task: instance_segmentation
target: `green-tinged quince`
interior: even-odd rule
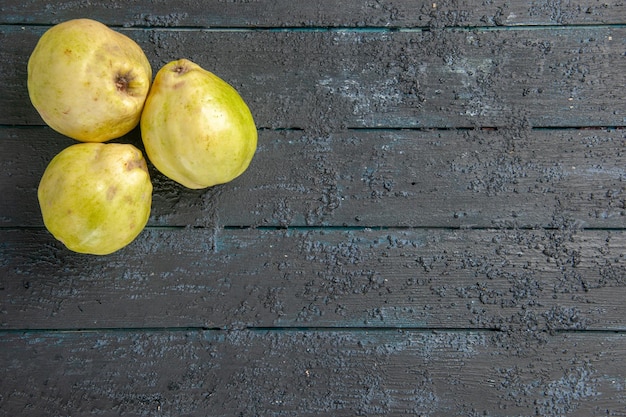
[[[257,130],[250,110],[238,92],[221,78],[185,58],[167,64],[158,71],[145,104],[140,123],[142,138],[148,158],[161,173],[188,188],[199,189],[229,182],[243,173],[252,161],[257,145]]]
[[[38,189],[38,197],[44,224],[54,237],[72,251],[98,255],[106,255],[121,249],[135,239],[147,224],[150,212],[152,199],[152,187],[145,159],[140,150],[130,144],[108,143],[80,143],[68,147],[55,156],[48,165],[41,179]]]

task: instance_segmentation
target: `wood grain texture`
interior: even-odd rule
[[[273,416],[359,415],[468,416],[624,416],[626,407],[624,391],[625,336],[612,334],[557,334],[540,343],[521,343],[513,350],[503,346],[501,335],[481,332],[341,331],[325,332],[244,331],[224,332],[205,331],[128,332],[87,332],[7,334],[0,336],[0,361],[8,365],[0,382],[0,416],[116,415],[169,417],[254,415]]]
[[[178,229],[146,229],[133,244],[111,256],[101,257],[72,254],[43,229],[0,230],[2,299],[0,325],[5,329],[56,329],[190,327],[227,328],[280,326],[451,328],[482,328],[521,332],[528,338],[552,330],[626,329],[626,307],[622,301],[626,292],[626,235],[621,231],[535,230],[255,230],[182,228]]]
[[[249,170],[232,183],[201,191],[188,190],[166,178],[151,167],[154,188],[151,226],[263,226],[454,227],[559,227],[564,220],[588,228],[622,228],[626,219],[626,154],[624,130],[542,130],[521,127],[495,130],[350,130],[319,134],[297,131],[261,130],[257,153]],[[35,193],[46,164],[62,149],[75,143],[45,127],[0,128],[0,193],[5,197],[0,203],[0,224],[6,227],[43,226]],[[142,147],[139,131],[121,140]]]
[[[153,30],[124,30],[145,49],[155,71],[165,63],[184,56],[220,76],[237,88],[250,106],[258,126],[262,128],[297,128],[331,131],[344,127],[369,128],[404,128],[510,126],[522,120],[534,127],[621,126],[626,124],[622,93],[624,88],[626,29],[620,27],[576,28],[494,31],[365,32],[343,31],[269,31]],[[26,86],[26,68],[28,57],[46,27],[0,26],[0,40],[5,47],[0,52],[0,107],[6,110],[0,115],[0,124],[42,125],[42,120],[29,102]]]
[[[387,0],[349,1],[327,0],[308,1],[304,0],[244,1],[188,1],[184,2],[136,0],[117,1],[61,1],[32,0],[0,6],[0,23],[21,24],[43,24],[56,23],[81,16],[89,16],[112,26],[169,27],[346,27],[439,27],[543,25],[588,24],[592,25],[621,23],[626,20],[626,10],[620,0],[579,0],[575,2],[538,0],[526,2],[463,1]]]
[[[626,416],[626,228],[626,111],[623,92],[626,86],[626,8],[621,0],[475,2],[467,0],[176,1],[153,0],[7,1],[0,3],[0,371],[0,416],[67,416],[71,415],[190,416],[540,416],[553,417]],[[46,127],[28,100],[26,62],[39,37],[53,24],[76,17],[97,18],[135,39],[146,52],[155,71],[167,62],[185,56],[230,82],[250,105],[259,129],[259,147],[249,171],[229,184],[198,191],[184,189],[150,168],[155,190],[149,227],[129,246],[107,257],[72,254],[42,227],[35,191],[46,164],[63,148],[75,143]],[[139,129],[118,140],[142,147]]]

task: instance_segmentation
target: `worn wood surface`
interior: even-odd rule
[[[122,30],[141,45],[156,68],[183,55],[229,80],[249,103],[259,128],[298,128],[327,131],[343,128],[407,128],[510,127],[523,121],[533,127],[622,126],[626,124],[622,92],[625,87],[622,65],[626,43],[626,28],[614,26],[500,30],[390,32],[373,30],[359,31],[249,31],[145,29]],[[4,46],[0,58],[0,73],[4,77],[0,92],[1,124],[43,124],[42,120],[30,104],[25,86],[27,51],[31,51],[47,26],[12,26],[0,26],[0,40]]]
[[[624,180],[626,176],[626,152],[623,129],[516,129],[428,130],[346,130],[323,134],[298,130],[279,131],[266,129],[260,132],[259,147],[250,171],[230,184],[201,192],[183,189],[153,170],[152,176],[155,189],[150,224],[156,226],[243,226],[466,227],[560,227],[563,217],[583,228],[622,228],[626,219]],[[30,127],[0,127],[0,187],[6,198],[0,202],[0,223],[4,226],[42,226],[38,205],[33,196],[48,161],[59,151],[73,142],[48,128]],[[141,147],[140,135],[136,132],[124,140]]]
[[[626,359],[624,334],[557,334],[540,343],[516,340],[514,349],[499,347],[511,343],[490,332],[434,332],[382,330],[368,331],[276,331],[268,330],[220,331],[196,331],[185,329],[173,331],[116,331],[9,334],[0,339],[0,360],[7,364],[0,382],[4,404],[12,404],[12,409],[0,408],[0,415],[10,417],[19,409],[21,415],[246,416],[367,416],[390,415],[433,416],[583,416],[625,416],[624,377],[622,364]]]
[[[626,7],[622,1],[310,1],[4,1],[0,5],[0,367],[0,416],[126,415],[131,416],[403,416],[626,416],[626,187],[626,28]],[[149,225],[133,244],[110,256],[98,257],[70,253],[43,228],[36,197],[37,184],[50,158],[74,142],[46,127],[29,102],[26,86],[26,61],[39,37],[51,24],[77,17],[95,17],[133,38],[145,49],[154,69],[180,56],[192,59],[234,85],[249,104],[259,127],[259,147],[249,171],[231,183],[201,191],[184,190],[149,166],[155,189]],[[142,146],[138,129],[118,141]]]
[[[575,232],[564,230],[358,230],[160,229],[149,229],[125,251],[84,262],[84,256],[68,253],[41,229],[4,230],[1,234],[5,246],[1,275],[14,277],[4,284],[5,301],[0,323],[5,329],[179,327],[237,328],[246,327],[371,327],[476,328],[548,331],[569,329],[626,330],[626,308],[621,297],[626,285],[626,237],[622,231]]]
[[[589,24],[622,24],[626,19],[622,0],[536,1],[515,1],[511,2],[458,0],[429,1],[423,0],[375,0],[339,2],[335,0],[319,0],[311,2],[284,0],[263,1],[237,0],[200,2],[188,1],[174,5],[170,1],[130,0],[124,2],[59,0],[55,2],[40,0],[29,0],[21,2],[7,1],[0,8],[0,22],[15,24],[45,24],[54,23],[84,15],[88,15],[110,25],[129,27],[223,27],[227,28],[340,27],[372,27],[381,28],[489,26]]]

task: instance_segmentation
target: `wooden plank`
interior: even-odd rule
[[[249,103],[259,127],[276,128],[301,128],[317,131],[330,131],[345,127],[366,128],[516,126],[522,122],[536,127],[619,126],[626,124],[622,95],[625,85],[626,62],[623,55],[626,38],[626,27],[574,27],[557,29],[406,32],[352,31],[286,31],[124,30],[145,49],[156,71],[165,62],[185,56],[216,73],[235,86]],[[0,40],[4,46],[0,53],[0,107],[4,109],[0,124],[41,125],[42,121],[30,104],[25,86],[27,57],[46,27],[0,26]]]
[[[165,224],[190,225],[217,223],[226,225],[329,226],[492,227],[560,227],[564,220],[586,227],[624,227],[626,216],[624,180],[626,176],[625,130],[518,130],[514,128],[494,131],[353,131],[317,136],[301,132],[263,132],[259,150],[250,171],[237,181],[203,195],[204,206],[181,194],[181,199],[164,201],[159,195],[172,195],[157,189],[155,196],[164,211],[157,210]],[[165,204],[175,200],[175,206]]]
[[[525,334],[567,329],[626,330],[626,258],[626,233],[622,231],[528,230],[332,230],[202,229],[194,228],[168,229],[148,228],[130,246],[110,256],[100,257],[71,254],[42,229],[0,230],[1,329],[64,329],[178,327],[315,326],[344,327],[475,328],[498,329]]]
[[[243,1],[213,2],[188,1],[183,5],[163,1],[157,2],[144,0],[124,1],[98,1],[80,2],[64,0],[51,3],[45,0],[7,1],[0,8],[0,24],[50,24],[82,16],[87,16],[115,26],[184,27],[381,27],[389,28],[408,27],[439,27],[589,24],[618,24],[626,21],[626,10],[620,0],[579,0],[575,2],[535,1],[531,2],[496,2],[411,0],[377,1],[345,1],[327,0],[309,1],[277,0],[269,2]]]
[[[154,188],[151,226],[336,226],[485,227],[560,227],[565,221],[582,227],[624,228],[626,216],[624,181],[626,177],[625,130],[562,130],[500,129],[439,131],[405,130],[355,130],[320,135],[299,131],[261,131],[258,151],[248,172],[231,183],[203,191],[187,190],[151,169]],[[43,226],[35,192],[47,164],[57,152],[75,142],[46,128],[34,127],[6,128],[0,128],[0,192],[4,197],[0,202],[0,224],[5,227]],[[123,140],[141,147],[140,134],[136,131]]]
[[[223,416],[244,415],[282,416],[353,415],[504,416],[518,415],[565,416],[625,416],[626,342],[625,334],[557,334],[540,343],[504,341],[489,333],[392,331],[298,332],[264,331],[205,332],[189,331],[114,332],[88,332],[4,334],[0,337],[0,364],[4,372],[0,384],[0,416],[33,415],[43,416],[70,415],[194,416],[199,415]]]

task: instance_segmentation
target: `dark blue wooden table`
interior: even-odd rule
[[[387,0],[347,1],[5,1],[0,4],[0,272],[0,416],[69,416],[100,415],[149,416],[626,416],[626,5],[616,0],[499,2]],[[146,52],[154,71],[173,59],[189,58],[232,84],[249,104],[259,130],[259,148],[248,171],[231,183],[199,191],[184,189],[149,166],[155,191],[149,225],[132,244],[109,256],[72,254],[44,229],[35,193],[44,168],[55,154],[75,142],[47,128],[30,103],[26,87],[26,62],[39,37],[53,24],[79,17],[94,18],[135,39]],[[142,145],[138,129],[115,141]]]

